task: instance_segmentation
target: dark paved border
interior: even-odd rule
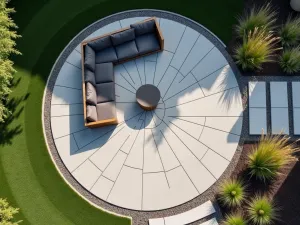
[[[208,200],[211,200],[214,204],[217,211],[216,216],[220,221],[221,215],[218,205],[216,204],[215,197],[218,186],[224,180],[229,178],[237,163],[241,153],[244,140],[244,136],[247,136],[248,124],[244,121],[247,121],[247,110],[245,110],[243,123],[240,141],[236,152],[231,162],[221,177],[210,188],[200,195],[192,200],[176,207],[164,210],[147,212],[145,211],[138,211],[126,209],[113,205],[102,200],[95,196],[79,184],[70,173],[61,159],[55,145],[51,130],[51,98],[56,79],[62,66],[69,55],[80,43],[83,40],[93,32],[110,23],[127,18],[143,16],[154,16],[169,19],[183,24],[197,31],[211,41],[221,52],[228,61],[236,76],[243,98],[244,100],[246,96],[245,94],[244,80],[241,75],[232,59],[225,49],[225,45],[214,35],[203,26],[187,18],[174,13],[157,10],[133,10],[119,13],[109,16],[98,21],[88,27],[79,33],[66,47],[58,58],[51,71],[46,88],[45,89],[43,107],[43,116],[44,132],[49,151],[54,162],[60,173],[69,185],[78,193],[92,204],[114,213],[132,217],[134,225],[144,225],[148,224],[148,219],[153,218],[164,217],[181,213],[189,210],[202,204]],[[209,217],[203,220],[207,220]]]

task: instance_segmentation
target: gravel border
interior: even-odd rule
[[[95,196],[79,184],[75,178],[70,173],[61,159],[55,145],[51,129],[51,104],[52,92],[59,72],[62,66],[69,55],[80,43],[83,40],[92,33],[102,27],[110,23],[127,18],[145,16],[154,16],[169,19],[183,24],[199,32],[213,43],[220,51],[228,61],[236,76],[242,94],[242,98],[245,99],[243,80],[241,75],[232,59],[225,49],[225,45],[212,33],[204,27],[196,22],[180,15],[166,11],[142,9],[144,10],[134,10],[117,13],[99,20],[86,28],[77,35],[66,47],[58,58],[53,67],[51,72],[45,89],[43,103],[43,113],[42,118],[45,138],[48,149],[54,164],[63,178],[72,189],[91,204],[96,207],[119,215],[132,218],[132,224],[137,225],[147,225],[149,218],[154,218],[165,217],[178,214],[189,210],[200,205],[209,200],[213,202],[216,208],[217,213],[215,215],[219,221],[221,218],[220,210],[216,202],[216,194],[218,185],[223,181],[229,178],[237,163],[242,152],[242,148],[244,141],[244,136],[247,135],[248,125],[245,115],[246,109],[244,112],[244,117],[241,135],[237,150],[231,162],[221,177],[216,182],[216,183],[203,193],[187,203],[168,209],[148,212],[125,209],[111,204],[104,201]],[[212,217],[207,217],[203,221],[207,220]]]

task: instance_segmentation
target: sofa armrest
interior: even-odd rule
[[[118,124],[118,122],[117,118],[110,118],[112,119],[101,120],[99,121],[86,123],[85,126],[91,128],[104,126]]]
[[[156,19],[155,20],[156,25],[157,33],[161,47],[161,50],[165,49],[164,48],[164,38],[162,32],[158,23]]]

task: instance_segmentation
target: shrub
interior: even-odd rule
[[[249,219],[253,224],[262,225],[267,225],[273,223],[275,219],[276,221],[278,218],[278,210],[274,205],[274,204],[271,200],[264,196],[261,196],[263,197],[256,195],[253,199],[248,205],[247,210],[249,218]]]
[[[279,59],[279,63],[284,72],[291,74],[300,71],[300,47],[295,47],[297,48],[288,49],[284,51],[282,55]]]
[[[255,28],[262,28],[268,32],[268,31],[272,31],[275,27],[274,25],[276,21],[277,12],[269,5],[271,4],[265,4],[265,5],[259,8],[255,7],[248,12],[246,12],[244,16],[238,18],[238,24],[235,28],[237,34],[241,37],[247,36],[249,32],[253,32]]]
[[[220,201],[226,206],[231,207],[240,206],[243,201],[244,201],[245,197],[245,188],[242,182],[240,181],[231,179],[226,181],[220,186],[219,196]]]
[[[250,70],[261,69],[262,64],[268,62],[273,62],[272,58],[274,55],[275,51],[280,50],[274,46],[279,42],[279,38],[274,37],[273,34],[262,29],[255,28],[253,32],[251,30],[248,35],[244,37],[242,44],[236,48],[234,56],[237,64],[241,66],[243,70]]]
[[[19,209],[14,207],[10,206],[6,199],[4,199],[0,198],[0,224],[7,225],[16,225],[20,223],[22,221],[14,222],[12,221],[15,214],[17,214],[19,211]]]
[[[239,214],[232,214],[234,215],[230,215],[226,216],[225,221],[222,223],[225,225],[245,225],[247,224],[245,219]]]
[[[250,175],[264,181],[269,180],[276,177],[279,173],[280,169],[285,168],[288,164],[297,159],[293,155],[298,149],[294,143],[289,143],[289,136],[275,135],[274,136],[268,135],[264,136],[263,133],[260,140],[258,144],[248,156],[248,166],[250,170]]]
[[[9,58],[10,54],[20,54],[15,48],[16,42],[15,44],[15,39],[19,37],[14,30],[17,27],[9,15],[14,12],[14,10],[6,7],[8,0],[0,0],[0,22],[1,20],[0,27],[1,32],[0,39],[0,47],[1,45],[0,52],[0,123],[4,121],[10,113],[8,109],[5,106],[6,101],[7,97],[10,92],[10,86],[12,78],[12,74],[16,71],[13,68],[13,62]]]
[[[290,15],[286,23],[280,28],[279,33],[280,38],[282,45],[286,47],[293,46],[297,45],[299,43],[300,39],[300,17],[293,19],[292,19]]]

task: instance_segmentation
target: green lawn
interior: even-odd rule
[[[154,0],[148,1],[126,0],[12,0],[11,4],[17,11],[13,18],[19,26],[19,33],[23,36],[18,42],[18,47],[24,56],[14,57],[16,68],[19,72],[15,75],[14,90],[10,98],[9,105],[13,111],[13,115],[8,122],[0,127],[0,197],[6,197],[13,205],[22,208],[18,218],[23,220],[23,224],[43,225],[94,224],[109,225],[130,224],[130,220],[117,217],[101,211],[91,206],[70,189],[57,172],[48,154],[43,137],[41,117],[43,92],[47,78],[56,59],[62,50],[73,37],[86,26],[97,20],[113,13],[129,9],[144,8],[157,8],[171,11],[181,14],[197,21],[211,30],[226,43],[230,40],[232,32],[232,26],[235,22],[235,17],[241,12],[243,5],[242,0],[219,0],[202,2],[198,0]]]

